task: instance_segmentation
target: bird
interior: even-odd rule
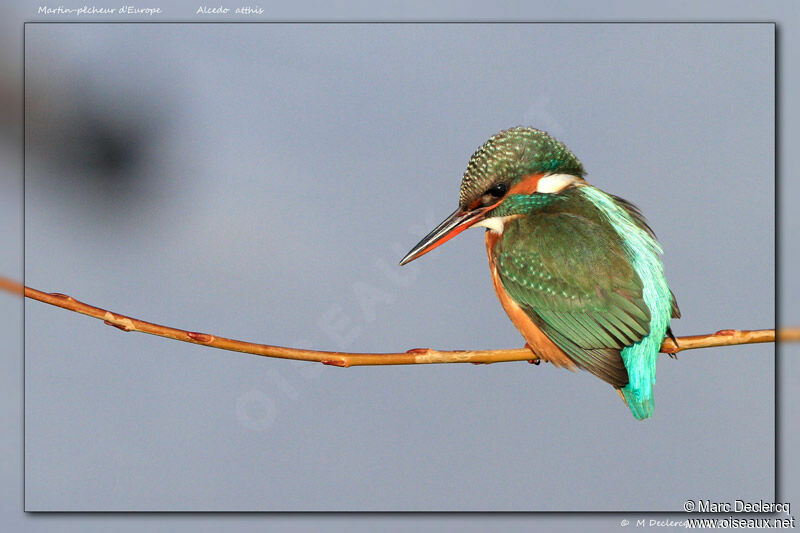
[[[676,299],[665,278],[660,245],[637,206],[588,183],[583,165],[567,146],[544,131],[520,125],[495,134],[474,152],[468,163],[460,185],[458,208],[408,252],[399,263],[404,266],[471,227],[484,227],[486,247],[493,286],[504,310],[537,358],[571,370],[585,370],[613,386],[638,421],[653,415],[656,359],[666,335],[676,341],[671,329],[671,319],[681,317]]]

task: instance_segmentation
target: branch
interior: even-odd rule
[[[484,364],[500,362],[521,361],[539,362],[539,358],[527,347],[521,349],[440,351],[427,348],[419,348],[400,353],[348,353],[299,349],[260,344],[219,337],[211,334],[188,331],[143,321],[86,304],[64,294],[43,292],[20,284],[0,276],[0,289],[45,303],[102,320],[106,324],[127,332],[135,331],[216,348],[276,358],[318,362],[325,364],[343,367],[373,365],[395,365],[441,363],[465,363]],[[705,335],[679,337],[677,346],[670,338],[665,339],[660,351],[673,355],[684,350],[711,347],[756,343],[775,342],[775,330],[732,330],[728,329]],[[788,328],[780,331],[778,336],[780,341],[800,341],[800,328]]]

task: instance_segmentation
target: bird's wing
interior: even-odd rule
[[[613,229],[584,217],[563,213],[554,213],[521,218],[510,222],[506,228],[506,233],[495,250],[494,261],[503,287],[539,328],[579,366],[617,387],[627,385],[628,375],[620,354],[621,349],[640,340],[649,333],[650,312],[642,297],[642,284],[626,255],[620,238]]]

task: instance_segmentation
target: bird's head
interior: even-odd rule
[[[458,208],[414,247],[399,263],[403,265],[423,255],[472,226],[483,226],[502,234],[504,223],[511,217],[522,215],[533,211],[548,203],[554,196],[568,188],[583,182],[584,171],[580,162],[566,146],[543,131],[526,127],[515,127],[501,132],[491,137],[472,155],[462,179]]]

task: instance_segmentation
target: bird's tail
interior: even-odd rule
[[[641,420],[652,416],[654,408],[654,397],[653,390],[656,379],[656,359],[665,334],[666,326],[658,332],[652,332],[633,345],[623,348],[621,355],[628,371],[629,383],[620,389],[623,397],[636,419]]]
[[[630,384],[618,390],[621,396],[631,410],[636,419],[641,420],[651,417],[654,409],[654,400],[651,389],[649,395],[636,394],[641,392],[630,388]]]

